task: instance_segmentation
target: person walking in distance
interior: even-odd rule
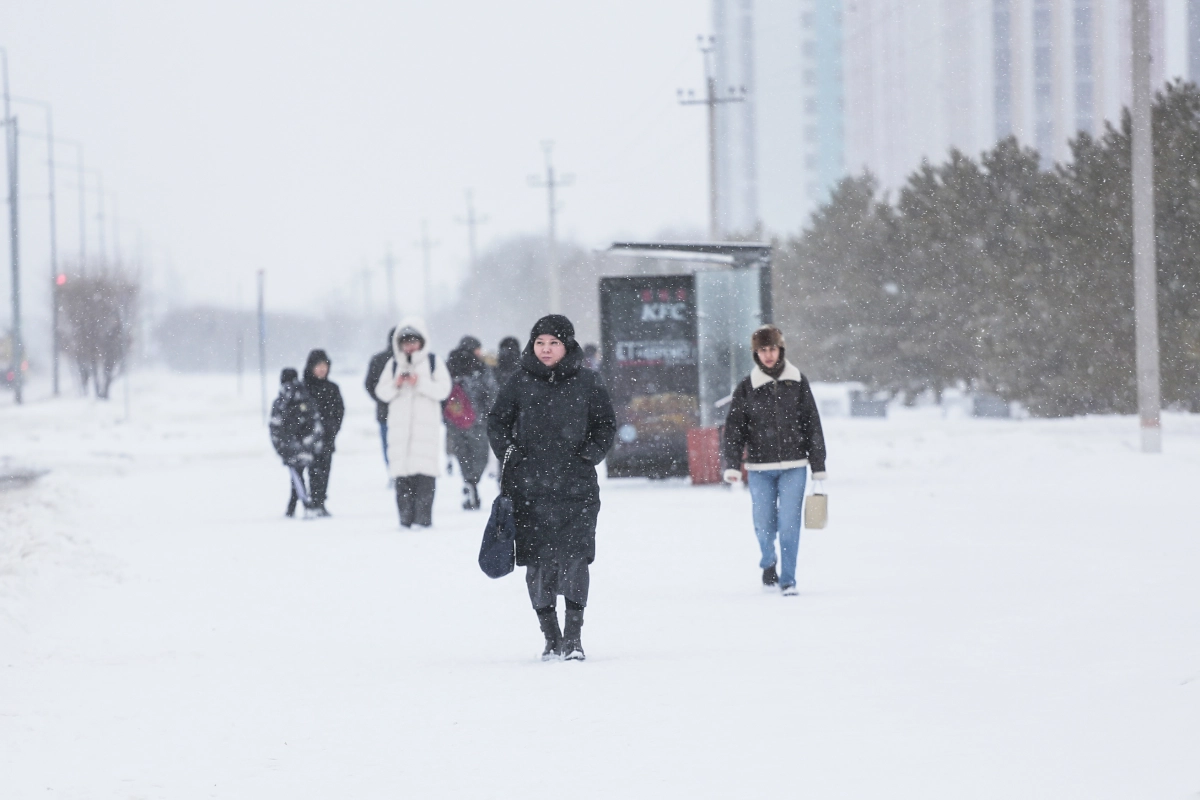
[[[387,424],[388,404],[379,400],[375,392],[375,388],[388,362],[392,356],[392,342],[396,328],[394,327],[388,332],[387,343],[385,349],[375,354],[370,360],[365,381],[365,387],[368,394],[376,402],[376,418],[380,433],[383,456],[386,468],[388,462],[387,449]]]
[[[825,480],[826,449],[819,413],[807,378],[785,358],[784,335],[775,325],[764,325],[754,331],[751,342],[755,367],[736,387],[725,426],[724,458],[726,482],[739,483],[744,454],[751,498],[753,523],[761,552],[762,583],[766,587],[779,586],[783,595],[796,595],[796,568],[807,473],[810,466],[814,480]],[[775,542],[778,535],[780,552],[777,558]],[[781,572],[775,568],[781,559]]]
[[[598,374],[582,366],[582,350],[575,339],[573,324],[563,315],[548,315],[537,321],[521,357],[520,370],[502,387],[488,417],[488,434],[492,448],[501,463],[508,458],[502,485],[512,498],[516,523],[516,564],[526,567],[527,590],[545,640],[542,659],[584,660],[581,631],[590,585],[589,565],[593,562],[600,500],[596,468],[608,454],[615,435],[615,418],[609,396]],[[565,625],[560,629],[556,607],[559,594],[566,598]]]
[[[392,352],[375,387],[375,396],[388,404],[387,453],[390,474],[395,480],[396,499],[401,527],[430,526],[441,450],[442,403],[451,393],[451,380],[444,364],[426,350],[427,336],[423,323],[417,319],[402,321],[393,334]]]
[[[309,470],[311,499],[314,515],[320,517],[330,516],[325,506],[336,437],[340,430],[344,415],[344,404],[338,385],[327,378],[332,363],[324,350],[316,349],[309,353],[304,374],[304,384],[320,415],[324,429],[324,449],[315,456]]]
[[[508,336],[500,341],[497,353],[497,362],[493,370],[496,383],[498,388],[502,388],[513,375],[520,371],[521,355],[522,351],[520,342],[516,337]]]
[[[447,431],[448,448],[457,460],[463,480],[464,509],[475,510],[481,508],[478,484],[487,465],[489,453],[487,430],[487,417],[497,393],[495,378],[479,356],[483,345],[473,336],[465,336],[447,359],[447,367],[453,382],[452,392],[443,407]]]
[[[313,401],[294,368],[286,368],[281,371],[279,393],[273,404],[269,424],[269,432],[273,447],[289,471],[291,492],[285,515],[289,517],[294,516],[297,502],[302,502],[307,517],[313,507],[302,471],[310,468],[316,458],[322,453],[324,446],[323,438],[324,430],[317,404]]]

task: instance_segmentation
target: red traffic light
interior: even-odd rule
[[[55,281],[56,285],[61,286],[65,285],[67,281],[67,276],[61,273],[56,276]]]

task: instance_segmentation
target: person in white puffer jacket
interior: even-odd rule
[[[403,321],[397,327],[392,340],[392,357],[386,364],[375,388],[375,397],[388,405],[387,454],[390,474],[395,482],[396,499],[401,527],[416,525],[428,527],[432,524],[432,509],[439,466],[442,462],[441,431],[443,420],[441,404],[451,393],[452,383],[447,367],[426,349],[428,337],[422,320],[414,318]]]

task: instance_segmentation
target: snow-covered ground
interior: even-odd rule
[[[253,381],[239,397],[233,376],[136,375],[127,422],[119,391],[111,405],[75,399],[0,406],[0,458],[52,471],[33,486],[0,492],[0,798],[624,798],[1196,798],[1200,782],[1200,418],[1167,415],[1164,456],[1138,454],[1136,423],[1128,418],[1004,421],[944,420],[934,410],[900,413],[887,420],[828,419],[831,526],[802,536],[799,597],[763,593],[746,492],[674,482],[606,481],[583,663],[540,663],[540,635],[519,574],[491,582],[474,565],[483,516],[462,511],[455,481],[441,481],[432,531],[401,531],[386,487],[373,418],[357,374],[338,373],[351,412],[334,461],[329,521],[285,520],[286,475],[269,448]]]

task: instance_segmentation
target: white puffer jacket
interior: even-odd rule
[[[439,359],[434,359],[434,369],[427,348],[428,337],[422,319],[405,319],[397,326],[392,343],[393,356],[386,364],[376,387],[376,398],[388,404],[387,441],[389,472],[392,477],[403,477],[415,475],[438,476],[441,464],[441,430],[443,423],[441,404],[451,393],[452,382],[445,364]],[[415,330],[423,339],[422,348],[411,354],[405,354],[399,343],[400,337],[407,330]],[[403,373],[415,374],[417,378],[416,386],[396,387],[396,378]]]

